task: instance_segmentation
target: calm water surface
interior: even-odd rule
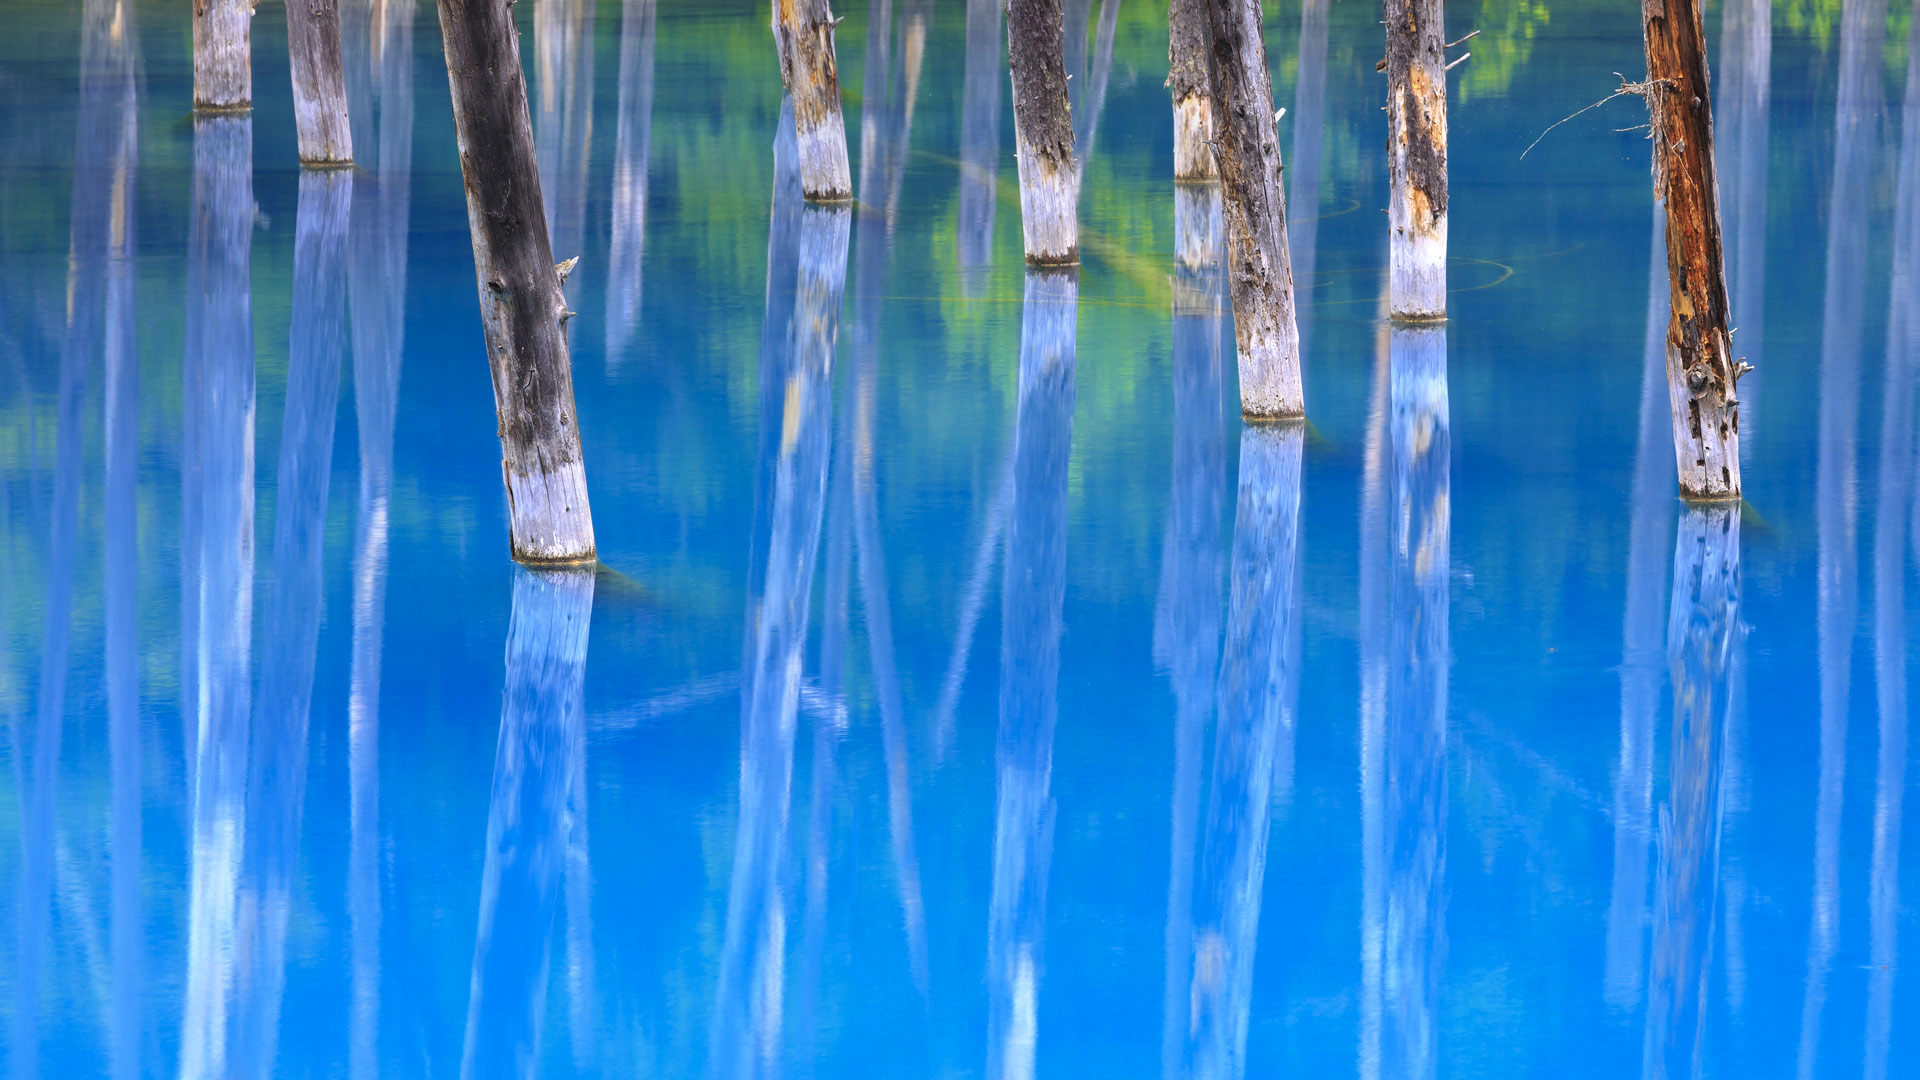
[[[582,257],[568,288],[576,390],[603,569],[540,575],[513,566],[456,152],[432,5],[343,0],[358,170],[298,171],[279,4],[259,8],[252,116],[193,119],[185,2],[11,0],[0,45],[0,644],[0,1055],[15,1076],[1344,1076],[1907,1076],[1920,1056],[1920,917],[1907,638],[1916,630],[1916,260],[1920,260],[1920,74],[1911,75],[1905,4],[1728,2],[1711,13],[1722,199],[1746,419],[1746,505],[1735,514],[1676,503],[1658,348],[1667,300],[1638,102],[1616,101],[1527,143],[1643,66],[1633,4],[1455,4],[1450,31],[1484,30],[1452,81],[1452,319],[1442,330],[1392,331],[1381,321],[1386,196],[1378,8],[1348,0],[1269,4],[1268,39],[1288,165],[1311,425],[1243,428],[1218,265],[1217,194],[1172,185],[1163,5],[1067,0],[1086,262],[1067,276],[1024,273],[998,0],[845,0],[839,47],[859,205],[804,208],[775,137],[782,112],[764,4],[532,0],[517,5],[556,257]]]

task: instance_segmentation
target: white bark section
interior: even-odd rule
[[[1210,181],[1218,178],[1211,143],[1212,137],[1212,103],[1210,97],[1192,95],[1173,103],[1175,179],[1185,181]]]
[[[514,556],[525,561],[575,561],[593,555],[595,545],[583,461],[578,458],[551,466],[542,472],[521,474],[502,463],[509,501]]]
[[[250,109],[251,103],[250,24],[253,13],[252,0],[194,0],[192,25],[194,62],[194,106],[197,111],[231,111]]]
[[[1390,200],[1390,310],[1392,317],[1406,319],[1438,319],[1446,316],[1448,218],[1440,213],[1431,231],[1422,231],[1412,225],[1410,203],[1404,191],[1396,189]]]
[[[1024,242],[1027,261],[1037,265],[1070,265],[1078,263],[1077,229],[1078,171],[1070,166],[1062,169],[1034,151],[1020,130],[1016,113],[1016,158],[1019,176]]]
[[[807,199],[818,202],[837,202],[851,200],[851,179],[843,112],[836,108],[813,124],[805,123],[796,111],[796,131],[803,191]]]

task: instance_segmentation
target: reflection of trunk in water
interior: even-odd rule
[[[997,792],[987,965],[989,1004],[988,1076],[994,1080],[1032,1076],[1037,1028],[1037,1006],[1054,817],[1050,785],[1066,564],[1067,489],[1075,392],[1077,271],[1029,270],[1026,275],[1014,447],[1014,486],[1003,577],[1001,686],[996,754]]]
[[[1899,861],[1907,753],[1906,619],[1905,588],[1908,509],[1912,502],[1916,382],[1915,349],[1920,346],[1920,330],[1913,304],[1920,265],[1920,21],[1911,26],[1900,156],[1898,160],[1885,393],[1881,433],[1880,478],[1874,549],[1874,636],[1879,722],[1873,844],[1869,891],[1869,966],[1866,1020],[1866,1078],[1880,1080],[1886,1076],[1893,1029],[1894,976],[1898,963]]]
[[[606,303],[606,359],[610,366],[620,361],[640,317],[654,65],[655,0],[623,0],[616,137],[611,200],[612,231],[610,240]],[[792,129],[791,116],[784,116],[783,132]]]
[[[1731,0],[1724,9],[1714,102],[1717,106],[1715,144],[1726,151],[1727,170],[1721,174],[1721,208],[1724,215],[1731,310],[1737,319],[1733,349],[1760,370],[1765,292],[1766,223],[1768,195],[1767,173],[1770,125],[1771,7],[1769,0]],[[1758,370],[1740,381],[1742,434],[1751,434]]]
[[[987,271],[991,264],[1000,146],[1001,97],[1004,78],[1001,36],[1002,0],[968,0],[966,49],[961,128],[961,184],[959,197],[957,254],[963,294],[973,298],[984,292]]]
[[[1719,875],[1722,762],[1733,646],[1739,631],[1739,512],[1737,506],[1688,507],[1676,532],[1667,650],[1673,700],[1668,799],[1662,807],[1642,1073],[1647,1078],[1696,1075],[1701,1052]]]
[[[218,116],[195,118],[195,214],[189,244],[187,332],[189,384],[196,387],[197,504],[187,511],[197,518],[200,547],[194,666],[198,675],[197,731],[192,785],[188,949],[180,1070],[183,1080],[227,1071],[229,1005],[234,990],[238,887],[244,837],[251,680],[254,495],[254,369],[250,287],[250,249],[254,218],[251,117]]]
[[[1177,261],[1173,281],[1172,335],[1175,424],[1172,481],[1154,633],[1154,661],[1168,670],[1177,700],[1163,1003],[1162,1077],[1182,1075],[1190,1023],[1194,868],[1205,728],[1213,709],[1220,647],[1223,561],[1219,510],[1225,482],[1222,327],[1226,306],[1219,186],[1182,184],[1174,186]]]
[[[1654,206],[1650,253],[1648,316],[1638,437],[1633,484],[1621,669],[1620,748],[1613,793],[1614,850],[1604,975],[1604,995],[1609,1005],[1624,1012],[1638,1007],[1643,983],[1654,752],[1653,741],[1662,671],[1660,604],[1666,581],[1662,555],[1672,519],[1672,496],[1664,481],[1669,417],[1665,378],[1665,340],[1667,305],[1663,207]]]
[[[274,1073],[287,931],[295,884],[306,777],[308,728],[322,600],[322,563],[342,346],[342,319],[345,300],[344,259],[351,190],[349,173],[305,170],[299,179],[287,393],[278,468],[273,571],[267,599],[259,699],[253,729],[246,793],[246,823],[236,947],[245,965],[239,973],[237,1048],[230,1066],[259,1077]]]
[[[585,205],[591,151],[594,75],[593,0],[537,0],[534,6],[537,153],[550,247],[557,262],[577,257],[584,253]],[[568,278],[563,290],[571,301],[579,296],[578,276]]]
[[[349,804],[348,906],[352,955],[349,1014],[349,1076],[361,1080],[378,1075],[382,919],[379,794],[379,710],[394,433],[404,340],[413,108],[413,0],[357,0],[344,9],[343,33],[350,115],[355,125],[362,168],[355,173],[348,248],[348,284],[360,479],[353,561],[352,645],[348,703]]]
[[[582,689],[594,584],[591,570],[533,570],[516,566],[505,663],[505,692],[493,776],[479,912],[461,1066],[462,1077],[522,1077],[536,1074],[546,1002],[551,936],[559,899],[569,824],[583,793],[575,791],[572,762],[584,737]]]
[[[1814,844],[1812,914],[1798,1056],[1798,1075],[1805,1080],[1815,1072],[1827,979],[1839,942],[1840,843],[1854,622],[1857,604],[1855,499],[1860,345],[1863,318],[1867,218],[1881,90],[1879,57],[1884,34],[1885,0],[1847,0],[1843,9],[1835,140],[1826,264],[1817,477],[1818,593],[1816,610],[1820,691],[1820,744]]]
[[[1306,353],[1312,319],[1311,303],[1299,295],[1314,288],[1322,150],[1324,138],[1325,91],[1329,21],[1328,0],[1302,0],[1302,15],[1292,123],[1294,134],[1291,162],[1288,172],[1292,181],[1287,200],[1294,213],[1287,223],[1296,292],[1296,316],[1301,352]]]
[[[1102,0],[1102,4],[1092,67],[1084,101],[1075,101],[1073,114],[1076,127],[1076,166],[1083,175],[1087,162],[1091,157],[1110,78],[1120,0]],[[1077,76],[1070,87],[1079,84]]]
[[[1446,330],[1395,326],[1389,333],[1386,394],[1375,393],[1373,478],[1363,499],[1362,728],[1363,878],[1361,1076],[1423,1079],[1437,1073],[1438,988],[1444,956],[1447,788],[1447,695],[1449,664],[1450,452]]]

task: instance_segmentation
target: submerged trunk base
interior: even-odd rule
[[[1207,95],[1191,94],[1173,103],[1174,153],[1175,179],[1179,181],[1213,181],[1219,179],[1212,148],[1212,101]]]
[[[503,461],[503,475],[508,492],[513,558],[523,563],[541,565],[591,563],[597,558],[583,463],[578,459],[554,465],[542,474],[518,474]]]
[[[1448,227],[1446,218],[1441,216],[1429,231],[1412,226],[1393,228],[1390,239],[1390,272],[1389,313],[1393,321],[1408,322],[1444,321],[1446,317]]]
[[[1016,140],[1026,262],[1035,266],[1069,266],[1078,264],[1077,226],[1078,172],[1071,160],[1062,163],[1036,151],[1023,137]]]

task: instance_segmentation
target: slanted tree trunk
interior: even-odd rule
[[[773,31],[779,56],[783,84],[792,96],[803,192],[807,200],[825,202],[848,201],[853,196],[833,37],[838,21],[832,15],[827,0],[774,0]]]
[[[1166,84],[1172,100],[1174,132],[1174,176],[1176,180],[1205,181],[1218,179],[1211,142],[1213,108],[1207,62],[1207,23],[1206,0],[1172,0],[1169,12],[1169,74]]]
[[[562,291],[566,269],[554,266],[546,227],[531,124],[510,0],[438,0],[466,193],[482,316],[496,400],[514,558],[528,563],[592,561],[595,547],[564,325],[570,315]]]
[[[1007,20],[1025,251],[1028,263],[1035,265],[1070,265],[1078,263],[1077,216],[1079,181],[1064,59],[1063,18],[1059,0],[1007,0]]]
[[[194,0],[192,26],[194,62],[194,104],[196,111],[211,112],[247,110],[251,107],[250,25],[254,7],[253,0]]]
[[[337,0],[287,0],[289,51],[300,161],[307,165],[345,165],[354,161],[342,56],[341,31]]]
[[[1261,0],[1206,0],[1211,44],[1211,81],[1216,162],[1223,183],[1242,410],[1244,417],[1259,419],[1302,418],[1305,414],[1291,268],[1289,260],[1281,156],[1261,28]]]
[[[1648,71],[1646,94],[1651,119],[1655,199],[1665,207],[1670,303],[1666,353],[1674,439],[1681,493],[1689,499],[1737,499],[1741,493],[1737,380],[1743,372],[1729,352],[1728,307],[1713,149],[1710,90],[1700,7],[1696,0],[1643,0],[1643,22]]]
[[[1390,200],[1390,317],[1415,320],[1444,318],[1446,310],[1447,202],[1447,97],[1443,0],[1385,0],[1388,89]]]

